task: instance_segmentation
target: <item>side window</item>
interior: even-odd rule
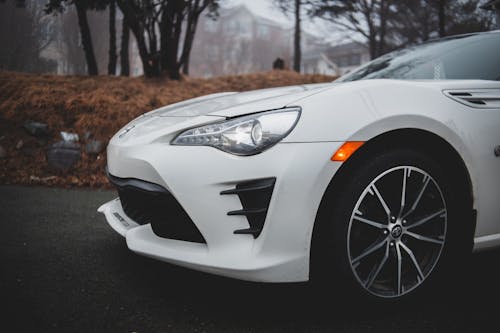
[[[473,41],[458,49],[452,50],[444,55],[441,60],[446,77],[446,79],[473,79],[496,80],[500,80],[500,38],[493,36],[488,36],[477,41]]]
[[[258,38],[263,39],[268,39],[269,37],[269,27],[264,25],[258,25],[257,28],[257,34]]]

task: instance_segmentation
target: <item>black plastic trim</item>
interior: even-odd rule
[[[110,181],[117,189],[120,199],[122,208],[125,215],[140,225],[150,224],[154,234],[159,237],[206,244],[206,241],[197,227],[181,205],[169,191],[160,185],[133,178],[121,178],[111,175],[106,169],[106,173]]]
[[[231,215],[229,216],[236,215],[245,215],[245,216],[249,215],[265,213],[267,212],[267,208],[259,208],[255,209],[245,209],[233,211],[228,212],[227,215]]]
[[[274,186],[274,182],[266,184],[251,186],[250,186],[242,188],[238,188],[222,191],[219,193],[222,195],[233,194],[237,194],[250,191],[254,191],[265,190],[273,187]]]
[[[257,229],[250,228],[246,229],[242,229],[236,230],[235,229],[234,234],[250,234],[254,236],[254,238],[257,238],[261,232],[261,229]]]
[[[263,229],[276,180],[277,179],[273,177],[240,182],[236,184],[235,188],[219,192],[222,195],[238,195],[243,209],[230,211],[226,215],[233,216],[245,216],[250,228],[234,230],[234,234],[249,234],[256,238],[259,236]]]
[[[133,178],[121,178],[114,176],[110,174],[106,167],[106,174],[110,182],[117,187],[123,188],[126,187],[137,189],[147,192],[164,193],[169,193],[169,191],[160,185],[141,180]]]

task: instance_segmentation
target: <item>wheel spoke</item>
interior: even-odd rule
[[[440,210],[432,214],[431,214],[420,220],[407,226],[408,229],[414,228],[423,224],[431,220],[436,217],[446,213],[446,208],[445,210],[444,208]]]
[[[354,265],[360,261],[360,260],[377,250],[381,248],[387,241],[387,237],[382,240],[383,241],[377,242],[375,242],[375,243],[371,245],[359,255],[354,259],[351,262],[352,265]]]
[[[413,253],[404,243],[400,243],[399,246],[404,249],[411,259],[417,271],[418,275],[419,281],[421,281],[424,279],[424,275]]]
[[[404,219],[414,211],[418,205],[429,183],[431,178],[425,174],[423,184],[420,190],[418,195],[410,209],[402,218]]]
[[[401,252],[399,246],[396,246],[397,262],[397,278],[396,276],[397,287],[396,294],[399,295],[402,291],[402,259]]]
[[[387,215],[389,221],[391,214],[391,212],[389,208],[379,191],[375,184],[372,184],[372,188],[377,197],[379,201],[383,207]]]
[[[403,181],[401,195],[401,200],[400,211],[398,215],[399,216],[401,216],[403,212],[405,205],[406,197],[406,193],[407,179],[409,176],[409,170],[408,168],[404,168],[403,171]]]
[[[419,240],[423,241],[437,244],[441,245],[444,244],[444,240],[438,238],[438,239],[425,236],[412,232],[406,231],[405,234]]]
[[[386,242],[386,250],[384,256],[381,261],[370,273],[368,280],[365,285],[366,288],[369,289],[377,277],[384,266],[389,256],[389,242]]]
[[[377,222],[371,220],[355,215],[354,215],[353,219],[358,220],[356,221],[362,222],[369,225],[380,229],[384,229],[387,228],[387,225]]]

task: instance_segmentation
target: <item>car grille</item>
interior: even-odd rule
[[[113,176],[108,173],[108,177],[117,189],[123,210],[128,217],[141,225],[150,224],[154,233],[160,237],[185,241],[201,243],[207,243],[191,219],[179,203],[168,190],[159,185],[135,179],[126,179]]]

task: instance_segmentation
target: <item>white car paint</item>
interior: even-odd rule
[[[486,108],[462,103],[449,97],[448,92],[487,91],[500,101],[500,85],[499,81],[471,80],[453,81],[449,80],[411,81],[378,79],[361,81],[276,88],[238,94],[234,93],[215,94],[173,105],[150,112],[128,124],[111,139],[107,150],[109,173],[120,178],[136,178],[164,186],[185,209],[208,243],[200,244],[162,238],[155,235],[149,225],[139,225],[125,215],[118,199],[99,207],[113,229],[126,238],[127,244],[132,251],[161,260],[212,273],[253,281],[284,282],[306,281],[309,277],[309,260],[312,232],[317,211],[326,188],[342,163],[329,160],[333,153],[346,141],[368,141],[379,135],[395,129],[412,128],[431,132],[446,140],[461,156],[471,177],[477,220],[473,249],[479,250],[500,246],[500,176],[500,159],[494,155],[494,148],[500,144],[500,106]],[[292,132],[278,144],[265,152],[252,156],[235,156],[207,146],[173,146],[169,141],[186,129],[256,112],[296,105],[302,109],[300,120]],[[256,240],[249,235],[233,235],[235,229],[249,227],[244,216],[227,216],[228,211],[242,208],[237,196],[221,196],[220,192],[232,188],[238,181],[277,177],[264,229]]]

